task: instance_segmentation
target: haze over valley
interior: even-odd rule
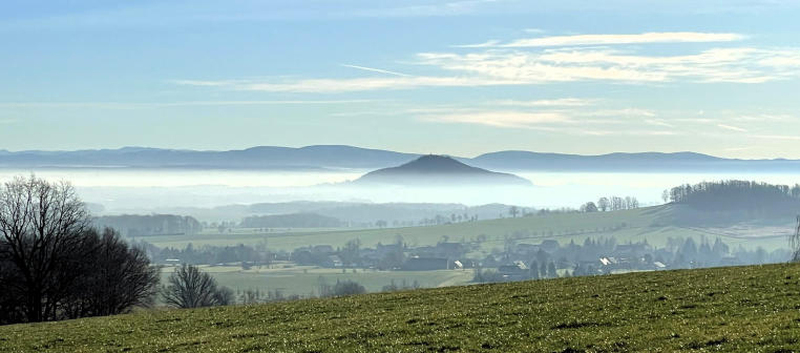
[[[221,152],[127,148],[119,150],[60,152],[9,152],[0,155],[0,178],[31,174],[54,180],[67,180],[73,183],[87,202],[102,205],[102,212],[112,214],[136,212],[171,212],[180,208],[212,208],[226,205],[300,201],[323,201],[385,203],[455,203],[471,206],[496,203],[511,204],[531,208],[576,208],[583,202],[611,194],[636,196],[644,205],[662,204],[662,190],[676,185],[706,181],[736,179],[763,181],[775,184],[794,184],[800,174],[800,160],[730,160],[690,153],[666,154],[641,153],[600,156],[557,155],[516,152],[489,153],[472,158],[455,157],[460,163],[497,172],[513,174],[528,181],[531,185],[509,185],[502,183],[496,187],[509,188],[514,192],[496,192],[478,187],[460,187],[458,180],[449,180],[435,188],[424,188],[417,183],[354,186],[351,182],[379,169],[399,166],[419,158],[417,154],[339,146],[299,148],[255,148],[244,151]],[[241,155],[232,159],[226,155]]]
[[[535,0],[340,0],[42,1],[0,0],[0,290],[0,352],[560,352],[796,352],[798,345],[800,294],[800,1],[774,0],[639,1]]]

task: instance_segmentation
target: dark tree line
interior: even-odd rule
[[[297,213],[295,214],[257,216],[252,216],[244,218],[241,223],[241,227],[246,228],[328,228],[341,227],[343,223],[339,219],[312,213]]]
[[[35,322],[124,313],[136,306],[148,306],[158,284],[158,269],[150,266],[149,260],[141,250],[128,246],[115,231],[107,229],[102,232],[90,227],[90,218],[85,206],[68,183],[50,183],[32,176],[28,178],[17,178],[0,186],[0,290],[0,323]]]
[[[175,215],[157,214],[155,215],[129,215],[107,216],[97,217],[92,220],[94,225],[100,228],[113,228],[119,231],[125,236],[131,237],[136,236],[168,235],[175,234],[195,234],[203,231],[203,225],[193,217]]]
[[[264,246],[252,246],[240,244],[235,246],[216,246],[206,245],[196,248],[190,243],[183,249],[178,249],[169,247],[165,248],[159,248],[143,241],[137,242],[147,249],[152,260],[156,263],[162,264],[168,263],[167,259],[177,259],[180,263],[195,264],[243,263],[256,265],[269,264],[272,260],[274,255],[266,250]]]
[[[687,184],[672,188],[664,193],[664,198],[672,202],[686,204],[698,208],[713,210],[778,211],[785,212],[786,210],[795,211],[800,207],[800,185],[791,186],[736,180],[705,182],[692,185]]]

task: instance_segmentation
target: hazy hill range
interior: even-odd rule
[[[353,184],[364,185],[385,184],[415,186],[444,186],[477,185],[518,186],[532,185],[530,181],[512,174],[500,173],[470,166],[447,156],[427,155],[400,166],[382,169],[368,173],[356,180]]]
[[[339,145],[321,145],[298,148],[262,146],[241,150],[219,151],[206,151],[129,147],[115,149],[64,151],[26,151],[12,152],[0,150],[0,167],[40,168],[45,167],[128,167],[151,168],[167,167],[176,168],[265,169],[304,169],[337,168],[371,169],[386,168],[409,162],[423,155]],[[506,170],[579,171],[599,171],[618,170],[647,172],[683,170],[688,171],[800,171],[800,161],[779,159],[769,160],[748,160],[726,159],[690,152],[668,153],[618,153],[590,156],[522,151],[500,151],[469,158],[458,157],[454,159],[480,168]]]
[[[350,168],[378,168],[405,162],[417,157],[417,155],[380,150],[368,149],[346,146],[311,146],[299,148],[261,146],[241,150],[219,151],[205,151],[128,147],[116,149],[66,151],[28,151],[14,152],[0,151],[0,167],[86,167],[90,166],[141,167],[149,168],[168,167],[178,168],[285,169]]]

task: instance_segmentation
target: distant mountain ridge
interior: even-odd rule
[[[260,146],[241,150],[209,151],[139,147],[127,147],[116,149],[81,150],[73,151],[16,151],[0,150],[0,168],[90,167],[169,168],[238,169],[323,169],[327,168],[374,169],[391,167],[411,161],[423,155],[341,145],[317,145],[297,148],[270,146]],[[454,157],[454,159],[480,168],[511,171],[515,170],[558,171],[721,171],[729,170],[744,171],[800,171],[800,161],[783,159],[757,160],[725,159],[692,152],[663,153],[655,152],[633,153],[615,153],[600,155],[580,155],[523,151],[501,151],[484,154],[473,158]]]
[[[216,151],[206,151],[128,147],[113,149],[66,151],[27,151],[0,153],[0,167],[63,167],[86,166],[109,167],[172,168],[271,169],[364,168],[377,168],[405,162],[418,156],[414,154],[336,145],[321,145],[298,148],[267,146],[254,147],[242,150]]]
[[[582,171],[616,169],[628,170],[649,169],[665,170],[689,168],[693,169],[707,167],[713,165],[718,168],[720,164],[743,162],[738,160],[730,160],[692,152],[662,153],[658,152],[626,153],[617,152],[609,154],[589,156],[552,153],[540,153],[524,151],[503,151],[480,155],[472,159],[473,163],[482,167],[504,169],[567,171],[575,170]],[[759,161],[746,161],[750,162],[761,162]]]

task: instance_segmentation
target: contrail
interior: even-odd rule
[[[340,64],[341,66],[351,68],[367,71],[382,73],[392,75],[403,77],[412,77],[412,75],[386,70],[361,66],[346,64]]]

